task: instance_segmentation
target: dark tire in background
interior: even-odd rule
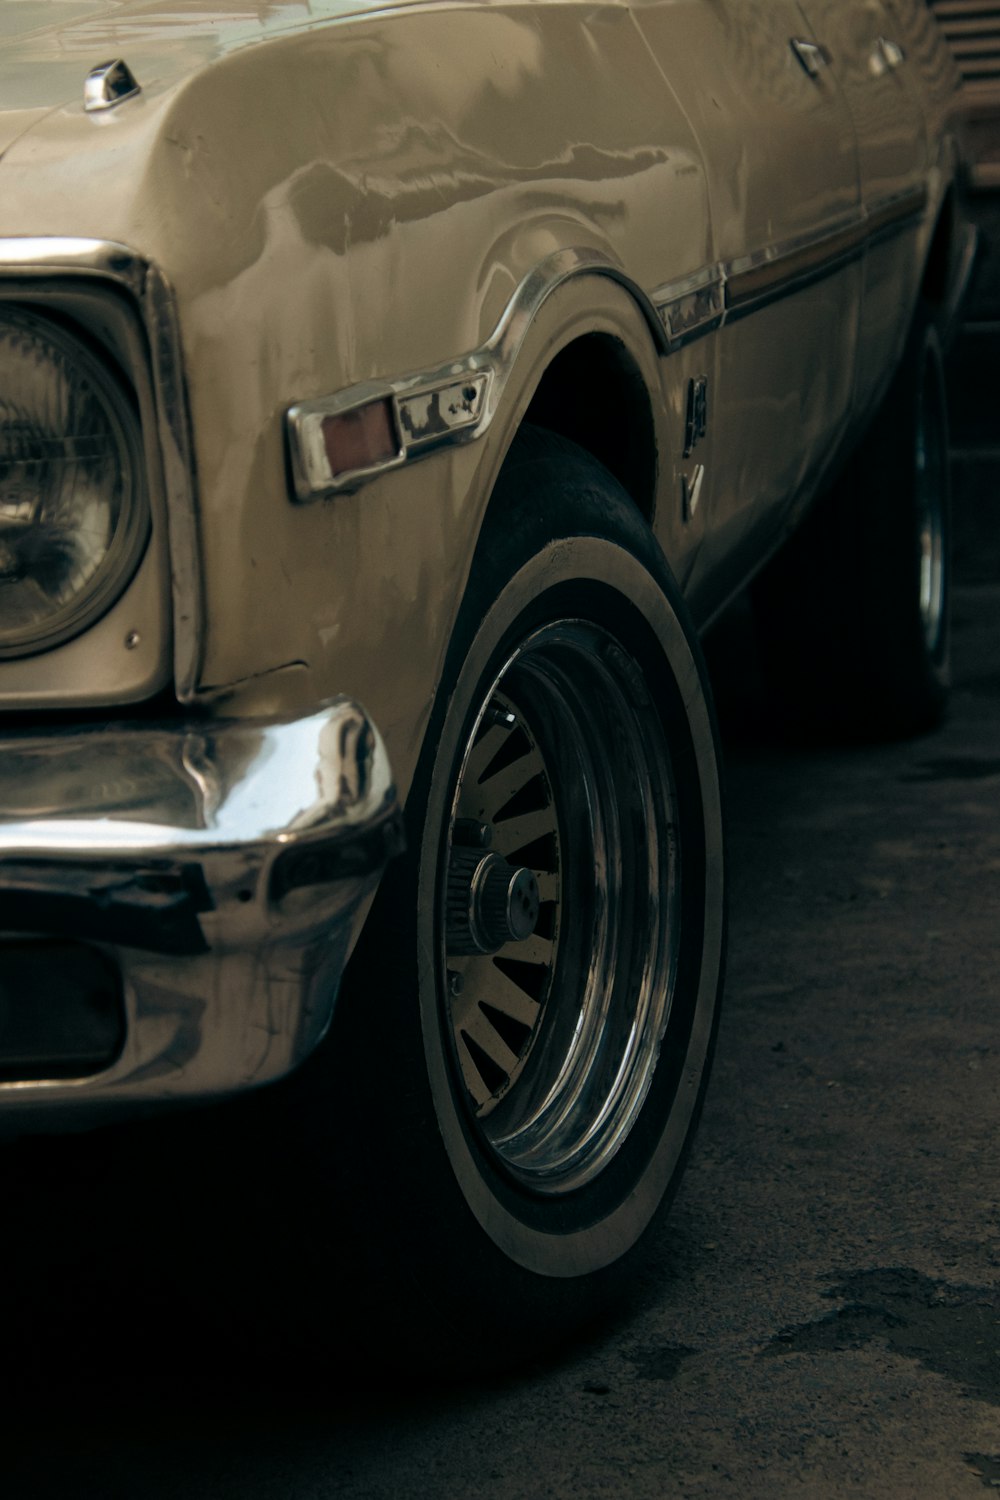
[[[944,715],[949,677],[950,503],[947,411],[940,342],[930,318],[919,317],[904,359],[872,428],[829,493],[820,500],[797,533],[756,580],[752,591],[762,663],[773,698],[794,725],[847,738],[897,738],[935,727]]]

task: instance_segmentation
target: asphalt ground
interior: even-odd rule
[[[320,1348],[309,1366],[284,1364],[261,1334],[276,1270],[258,1262],[252,1228],[228,1246],[235,1296],[220,1299],[212,1177],[227,1159],[202,1153],[198,1115],[161,1126],[10,1144],[1,1149],[3,1314],[0,1368],[0,1483],[6,1496],[284,1500],[395,1497],[781,1497],[850,1495],[955,1500],[1000,1487],[1000,1280],[997,916],[1000,893],[1000,439],[993,428],[997,335],[988,318],[961,340],[953,364],[957,562],[952,713],[941,731],[909,743],[862,749],[791,745],[777,737],[761,708],[747,632],[733,628],[713,653],[727,748],[732,939],[726,1010],[712,1085],[691,1166],[629,1312],[542,1368],[529,1366],[506,1381],[430,1388],[421,1369],[362,1380],[337,1346]]]

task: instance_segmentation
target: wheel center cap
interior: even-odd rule
[[[497,854],[459,847],[452,849],[449,864],[447,896],[447,948],[450,953],[492,954],[509,942],[523,941],[535,931],[539,913],[539,892],[536,878],[530,868],[514,866]]]

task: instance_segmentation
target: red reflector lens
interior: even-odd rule
[[[344,413],[325,417],[322,426],[325,449],[331,473],[335,477],[349,472],[368,469],[398,456],[399,450],[391,400],[387,398]]]

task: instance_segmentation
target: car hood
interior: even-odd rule
[[[329,22],[378,8],[378,0],[227,0],[174,0],[169,5],[160,0],[20,0],[0,5],[0,157],[33,124],[54,109],[77,105],[82,109],[84,79],[94,66],[120,57],[126,61],[145,92],[159,93],[237,47],[252,45],[274,34]]]

